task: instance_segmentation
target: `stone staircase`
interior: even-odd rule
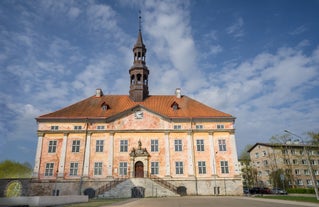
[[[177,192],[175,186],[171,185],[167,182],[158,178],[157,179],[143,178],[130,178],[118,183],[110,188],[104,188],[106,189],[102,194],[101,192],[103,191],[97,191],[96,195],[100,198],[125,198],[132,197],[132,189],[136,187],[145,189],[144,190],[144,197],[163,197],[176,196],[180,196]]]

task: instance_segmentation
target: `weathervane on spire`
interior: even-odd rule
[[[142,26],[141,14],[141,10],[139,10],[139,22],[138,20],[139,26],[139,32],[141,32]]]

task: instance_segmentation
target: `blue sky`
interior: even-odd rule
[[[232,0],[189,0],[174,1],[136,0],[81,1],[61,0],[33,0],[27,1],[1,0],[0,8],[0,160],[9,159],[34,164],[37,139],[35,118],[40,115],[54,111],[93,95],[96,88],[102,88],[105,94],[129,94],[129,76],[128,71],[133,62],[132,48],[136,40],[138,29],[138,11],[142,10],[142,25],[143,39],[147,49],[146,59],[150,72],[149,82],[150,94],[174,94],[175,88],[180,87],[183,94],[236,117],[236,134],[238,154],[248,144],[259,142],[268,142],[271,136],[283,134],[283,129],[288,129],[304,137],[308,131],[319,131],[319,1],[285,0]]]

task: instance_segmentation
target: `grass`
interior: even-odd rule
[[[119,198],[117,199],[90,199],[88,203],[84,203],[72,204],[64,206],[65,207],[97,207],[109,205],[114,203],[124,201],[129,199],[125,198]]]
[[[315,198],[317,197],[310,197],[294,196],[280,196],[282,195],[278,196],[270,196],[266,195],[268,196],[256,196],[256,197],[268,199],[276,199],[283,200],[296,201],[307,202],[318,203],[319,205],[319,201]]]

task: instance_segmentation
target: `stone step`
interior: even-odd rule
[[[141,187],[145,189],[144,193],[144,197],[164,197],[175,196],[179,196],[181,195],[175,193],[168,189],[160,185],[148,178],[131,178],[119,184],[113,188],[107,191],[102,194],[98,195],[98,197],[103,198],[103,197],[110,198],[127,198],[132,196],[132,191],[131,189],[135,187]]]

